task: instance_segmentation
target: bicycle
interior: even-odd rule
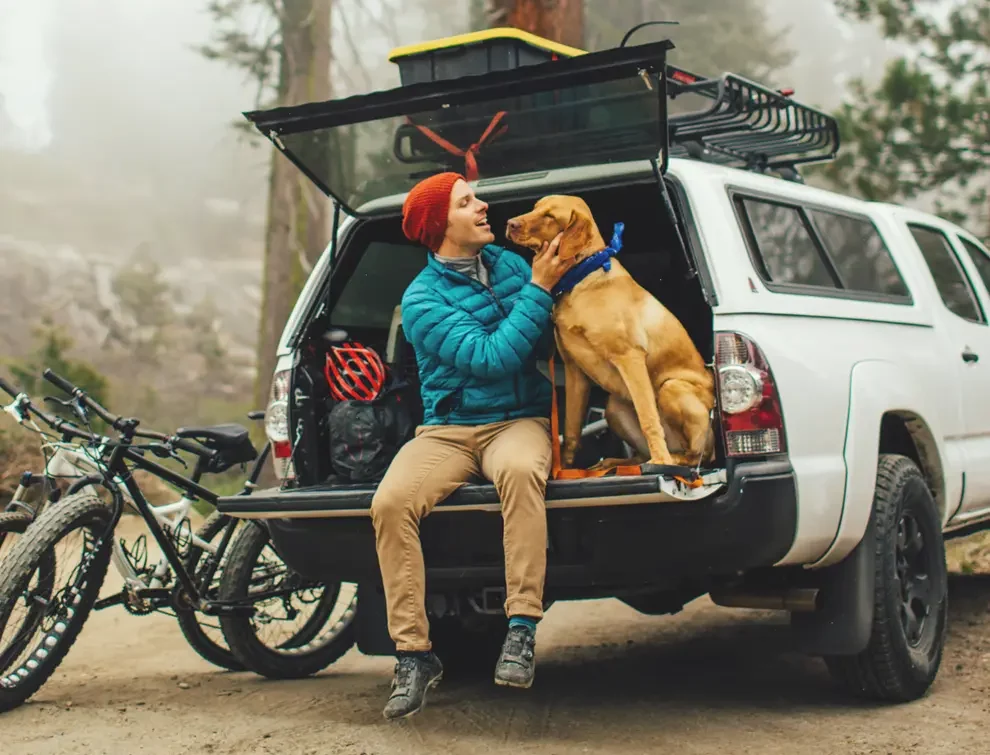
[[[78,478],[54,505],[47,503],[0,564],[0,675],[0,712],[17,706],[34,694],[60,664],[92,610],[122,604],[133,614],[170,609],[178,616],[192,616],[196,629],[201,629],[197,616],[254,615],[254,603],[276,597],[288,603],[296,592],[306,593],[302,601],[315,607],[303,626],[276,647],[296,650],[296,656],[318,660],[328,647],[336,653],[337,635],[353,630],[334,622],[331,635],[320,631],[330,618],[337,601],[337,590],[324,590],[321,584],[295,578],[270,590],[253,593],[236,602],[217,599],[221,561],[240,521],[215,515],[207,538],[190,532],[187,513],[194,499],[215,503],[217,496],[198,482],[203,473],[223,471],[236,464],[256,460],[244,492],[249,494],[267,454],[257,455],[245,429],[238,425],[180,429],[173,435],[138,429],[139,419],[117,417],[49,369],[42,375],[71,396],[77,414],[88,423],[88,409],[117,433],[116,439],[101,435],[41,411],[23,394],[17,394],[0,378],[0,388],[13,395],[23,417],[37,417],[62,436],[62,456],[86,467],[91,462],[98,470]],[[153,569],[147,566],[145,555],[112,539],[126,500],[133,503],[160,547],[163,556]],[[156,508],[147,502],[131,470],[141,468],[185,492],[179,502]],[[64,587],[57,587],[55,573],[62,560],[55,551],[78,530],[83,536],[82,554]],[[187,478],[145,457],[147,452],[184,462],[178,450],[198,457],[193,474]],[[125,586],[118,595],[96,600],[111,562],[123,573]],[[244,667],[227,648],[218,648],[235,660],[217,665]],[[109,507],[95,492],[100,487],[111,495]],[[151,441],[139,446],[135,437]],[[15,610],[23,603],[23,616]],[[212,545],[218,533],[221,543]]]
[[[99,452],[91,454],[86,446],[64,439],[42,442],[42,451],[46,460],[43,474],[23,473],[12,498],[0,518],[0,560],[11,547],[12,535],[22,535],[45,507],[56,503],[64,494],[57,481],[72,480],[65,492],[66,496],[81,492],[96,495],[95,479],[100,475]],[[184,494],[176,501],[149,507],[161,526],[174,538],[188,537],[186,567],[192,574],[205,563],[207,569],[201,577],[213,579],[218,569],[212,563],[225,553],[229,536],[224,539],[228,529],[234,530],[238,523],[230,517],[214,512],[194,532],[184,533],[195,499]],[[168,561],[163,557],[152,568],[147,565],[146,537],[142,534],[130,550],[122,541],[113,541],[111,562],[124,581],[125,590],[163,587],[170,577]],[[245,668],[227,648],[219,626],[207,623],[198,612],[180,607],[174,614],[187,643],[205,660],[222,668],[238,671]],[[15,394],[0,380],[1,385],[15,400],[3,409],[22,425],[43,434],[27,410],[29,400],[25,393]],[[253,491],[271,449],[267,444],[256,458],[240,494],[246,495]],[[133,601],[112,601],[95,605],[96,610],[121,602],[132,614],[150,613],[149,606],[142,606]],[[197,482],[207,470],[199,464],[190,479]],[[253,411],[248,414],[249,420],[263,419],[265,412]],[[125,501],[133,506],[134,502],[126,488],[120,488]],[[40,485],[43,492],[32,499],[29,493]],[[222,472],[214,460],[213,472]],[[220,547],[213,541],[221,537]],[[118,476],[116,483],[121,486],[122,481]]]

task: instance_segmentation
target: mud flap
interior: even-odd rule
[[[355,621],[355,629],[357,637],[357,646],[360,652],[366,655],[394,655],[396,651],[395,645],[388,632],[386,607],[383,589],[380,585],[372,582],[360,582],[358,586],[358,600]]]
[[[872,512],[862,540],[843,561],[815,572],[820,593],[820,608],[812,613],[791,613],[791,628],[795,649],[800,652],[821,656],[835,655],[840,656],[855,655],[865,650],[871,635],[874,609],[875,589],[876,531],[875,516]]]

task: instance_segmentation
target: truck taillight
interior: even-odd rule
[[[292,459],[292,449],[290,435],[288,398],[291,370],[285,370],[274,373],[269,400],[265,416],[265,430],[272,447],[272,458],[274,470],[277,477],[282,480],[292,479],[295,475]]]
[[[724,332],[716,334],[716,367],[715,371],[721,417],[721,423],[727,455],[736,457],[782,453],[786,451],[786,441],[782,413],[778,394],[770,367],[758,346],[746,337],[736,333]]]

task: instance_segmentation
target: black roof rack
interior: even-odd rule
[[[761,172],[775,170],[796,174],[795,165],[829,160],[835,157],[839,146],[839,133],[837,121],[827,113],[794,101],[789,90],[773,90],[737,75],[726,72],[717,78],[704,78],[668,64],[666,68],[668,97],[674,102],[681,95],[695,94],[713,101],[709,108],[677,114],[674,107],[669,114],[669,154],[673,157],[686,157]]]

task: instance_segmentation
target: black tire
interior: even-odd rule
[[[209,663],[233,671],[244,671],[244,666],[234,655],[226,644],[217,617],[205,615],[192,609],[176,606],[176,615],[181,632],[193,650]],[[201,548],[192,547],[185,561],[185,566],[200,590],[206,597],[216,597],[222,566],[218,568],[210,585],[202,584],[209,559],[203,557],[205,553]],[[215,512],[204,521],[195,534],[204,541],[212,543],[214,539],[223,533],[231,517]],[[214,631],[208,633],[203,623]],[[232,543],[228,543],[228,554]]]
[[[934,681],[941,662],[947,631],[948,591],[945,552],[940,519],[935,501],[919,469],[911,459],[900,455],[884,454],[879,459],[873,513],[876,531],[875,604],[871,636],[866,649],[856,656],[831,656],[824,659],[832,676],[843,686],[858,697],[891,702],[906,702],[923,697]]]
[[[109,564],[113,536],[109,529],[113,512],[95,496],[82,493],[61,500],[57,506],[49,507],[34,521],[0,565],[0,654],[13,643],[23,642],[23,649],[0,677],[0,713],[19,706],[32,696],[56,670],[76,639],[99,595]],[[61,599],[61,585],[49,594],[44,616],[30,627],[33,636],[18,637],[29,624],[23,620],[9,632],[5,632],[18,602],[22,599],[36,573],[42,572],[39,583],[46,568],[58,566],[57,544],[78,529],[82,529],[88,547],[65,588],[66,593],[76,592],[71,602]]]
[[[20,511],[0,512],[0,565],[11,551],[21,535],[25,532],[34,519],[32,515]],[[44,559],[42,566],[39,570],[39,579],[33,590],[34,594],[39,595],[46,599],[50,598],[53,588],[54,578],[53,555]],[[4,672],[22,650],[18,647],[12,646],[0,649],[0,672]],[[37,604],[21,623],[25,636],[29,633],[36,622],[41,620],[43,608]]]
[[[262,676],[274,679],[302,678],[319,672],[337,660],[356,643],[354,620],[356,609],[356,591],[339,618],[332,617],[342,588],[340,584],[312,583],[296,575],[279,558],[286,580],[295,580],[300,586],[296,592],[319,590],[320,594],[310,619],[287,640],[272,648],[258,637],[257,620],[255,616],[229,615],[221,617],[221,627],[231,651],[246,668]],[[269,543],[268,529],[251,522],[237,534],[221,577],[220,600],[227,602],[238,602],[250,606],[252,586],[267,589],[274,577],[264,569],[256,575],[255,568]]]
[[[18,511],[0,512],[0,564],[4,560],[6,555],[12,550],[14,543],[18,540],[17,536],[23,534],[33,520],[32,516],[25,512]]]

